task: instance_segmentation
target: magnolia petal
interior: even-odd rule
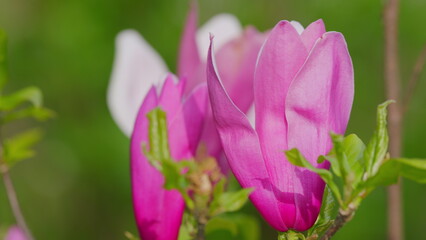
[[[295,28],[299,35],[301,35],[305,29],[304,28],[302,24],[299,22],[294,20],[290,22],[294,28]]]
[[[248,111],[253,102],[254,95],[253,90],[254,74],[257,58],[261,47],[265,39],[265,35],[260,33],[254,27],[248,27],[241,36],[230,41],[220,48],[216,55],[218,71],[220,72],[225,88],[231,98],[239,109],[245,113]]]
[[[196,36],[198,49],[199,49],[200,57],[204,62],[207,57],[207,53],[209,48],[209,34],[211,33],[215,35],[216,47],[218,49],[226,43],[231,40],[241,35],[242,31],[241,25],[237,18],[233,15],[229,14],[219,14],[214,16],[201,27],[199,29]]]
[[[215,68],[214,63],[211,44],[209,52],[207,66],[207,77],[209,92],[213,114],[223,147],[228,160],[229,165],[240,184],[245,188],[254,188],[254,192],[250,195],[250,199],[261,214],[275,229],[286,232],[287,228],[282,221],[278,210],[275,198],[273,186],[270,181],[269,177],[259,145],[259,141],[256,132],[254,131],[245,115],[237,108],[227,94]]]
[[[22,229],[17,226],[13,226],[11,227],[10,227],[4,239],[5,240],[26,240],[28,239],[25,233]]]
[[[138,110],[141,103],[151,86],[161,81],[164,76],[167,72],[167,68],[162,59],[150,45],[136,32],[132,30],[125,30],[118,35],[116,41],[116,51],[111,80],[108,88],[107,101],[109,108],[113,118],[122,131],[128,136],[131,134]]]
[[[289,148],[297,147],[306,158],[314,165],[318,165],[316,161],[319,155],[327,154],[332,146],[329,135],[330,131],[342,134],[344,133],[348,122],[354,94],[354,84],[353,67],[343,35],[336,32],[330,32],[325,34],[315,45],[310,55],[291,85],[287,95],[285,113],[287,119],[288,129],[287,139]],[[315,221],[320,210],[324,186],[324,182],[315,174],[307,170],[297,169],[294,184],[295,197],[297,208],[295,229],[299,231],[307,230]],[[327,163],[319,167],[328,167]]]
[[[194,90],[185,101],[182,107],[175,117],[169,120],[168,128],[169,132],[169,139],[171,152],[175,159],[188,159],[194,157],[199,146],[200,139],[205,121],[208,107],[208,93],[206,84],[203,84],[194,89]]]
[[[184,202],[178,191],[174,190],[169,191],[163,189],[164,177],[153,167],[149,163],[142,152],[142,143],[148,144],[148,121],[146,117],[147,113],[158,105],[158,101],[155,88],[151,88],[146,97],[141,107],[136,120],[135,126],[131,140],[131,154],[130,152],[131,161],[132,196],[135,216],[141,239],[164,240],[177,239],[182,219],[184,207]]]
[[[292,25],[286,21],[281,21],[274,28],[269,35],[260,53],[255,74],[254,90],[256,119],[255,123],[267,169],[270,175],[272,183],[275,184],[277,197],[279,200],[279,208],[286,225],[290,228],[294,223],[296,211],[293,193],[294,166],[285,160],[283,151],[287,149],[287,125],[284,112],[285,106],[285,101],[289,86],[298,71],[303,64],[308,54],[299,35]]]
[[[196,40],[196,36],[198,16],[198,7],[196,1],[192,1],[190,12],[188,14],[185,26],[180,45],[178,63],[178,74],[180,78],[192,79],[195,71],[194,70],[199,66],[200,62],[200,57],[197,46]]]
[[[308,52],[310,52],[315,43],[326,31],[324,23],[322,19],[320,19],[312,23],[305,29],[301,35],[302,40]]]

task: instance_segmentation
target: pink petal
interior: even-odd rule
[[[177,239],[184,208],[184,203],[180,194],[175,190],[168,191],[163,189],[164,179],[162,175],[153,167],[148,162],[148,161],[142,153],[142,143],[148,143],[148,122],[146,116],[148,112],[157,106],[158,101],[155,89],[151,88],[146,97],[141,107],[136,120],[135,127],[131,140],[131,172],[133,203],[135,216],[140,235],[142,239],[162,240],[173,240]]]
[[[159,83],[167,72],[167,67],[162,59],[154,49],[136,32],[132,30],[124,30],[117,36],[116,45],[116,51],[111,79],[108,88],[107,101],[109,109],[115,121],[120,128],[127,136],[131,135],[133,127],[140,104],[152,85]]]
[[[310,52],[315,43],[326,31],[324,23],[322,19],[320,19],[312,23],[305,29],[301,35],[302,40],[308,52]]]
[[[302,41],[299,35],[291,23],[284,21],[280,21],[274,28],[269,35],[260,53],[255,74],[254,87],[256,120],[255,118],[256,132],[258,133],[262,151],[272,183],[275,184],[277,197],[279,197],[279,207],[284,221],[287,226],[293,226],[296,212],[293,192],[294,166],[284,159],[283,150],[288,149],[287,144],[287,124],[284,113],[286,101],[286,97],[290,85],[296,74],[304,62],[308,54]]]
[[[343,134],[348,122],[354,94],[354,81],[352,62],[343,35],[336,32],[331,32],[325,34],[316,44],[306,62],[290,86],[286,101],[286,114],[288,129],[288,148],[297,147],[314,166],[319,155],[327,154],[331,147],[331,143],[329,135],[330,131]],[[303,231],[310,227],[315,221],[320,209],[324,184],[318,176],[307,170],[297,169],[297,176],[294,180],[294,187],[297,209],[295,230]],[[327,163],[321,167],[328,167]]]
[[[249,196],[252,202],[266,220],[275,228],[282,231],[288,230],[283,222],[278,211],[272,184],[269,177],[259,145],[259,141],[256,133],[251,126],[245,115],[235,106],[227,94],[217,74],[214,64],[211,44],[209,52],[207,66],[207,78],[213,114],[223,147],[230,166],[237,179],[244,188],[248,188],[252,187],[256,190]]]
[[[253,102],[254,95],[253,94],[253,82],[255,66],[260,49],[265,39],[265,35],[259,33],[254,27],[248,27],[241,36],[225,44],[216,54],[217,66],[226,89],[230,97],[234,101],[238,108],[245,112],[247,112]]]
[[[26,240],[28,239],[26,235],[22,229],[17,226],[13,226],[11,227],[10,227],[4,239],[5,240]]]
[[[187,18],[185,28],[182,37],[179,51],[178,66],[178,75],[180,78],[184,78],[188,79],[188,89],[184,92],[189,93],[196,84],[203,82],[205,78],[199,79],[193,76],[197,73],[197,69],[201,62],[200,59],[197,47],[196,38],[198,8],[196,1],[192,1],[191,8]]]
[[[177,159],[188,159],[194,157],[198,148],[203,127],[205,121],[208,108],[211,108],[207,105],[208,103],[207,88],[206,84],[202,84],[195,89],[185,101],[178,114],[172,119],[169,118],[169,122],[168,126],[170,147],[172,155]]]

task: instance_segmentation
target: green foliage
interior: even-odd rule
[[[238,210],[242,208],[248,200],[248,197],[253,190],[254,189],[242,189],[238,191],[232,192],[224,192],[222,187],[222,192],[218,194],[214,194],[214,196],[210,209],[210,214],[211,216],[215,216],[225,212],[233,212]]]
[[[43,107],[43,98],[42,93],[38,87],[28,87],[7,95],[0,94],[0,128],[4,126],[6,123],[10,123],[20,119],[31,118],[41,121],[45,120],[53,116],[53,112]],[[0,163],[5,170],[9,170],[12,166],[18,162],[31,157],[35,154],[33,147],[41,138],[42,134],[41,130],[36,129],[26,131],[14,136],[6,137],[4,141],[0,143],[2,149]],[[4,85],[7,81],[7,73],[6,64],[7,60],[6,43],[6,34],[0,28],[0,93],[2,92]]]
[[[372,137],[367,146],[354,134],[345,137],[340,135],[331,133],[331,137],[333,144],[333,148],[327,156],[319,156],[318,163],[328,160],[331,165],[330,170],[321,169],[313,167],[302,155],[297,149],[293,149],[286,152],[287,158],[291,163],[297,166],[306,168],[318,174],[326,183],[330,191],[326,190],[324,194],[324,199],[320,215],[315,224],[307,233],[308,237],[321,237],[333,223],[336,215],[338,214],[345,219],[350,219],[364,198],[372,191],[379,186],[389,185],[397,182],[400,176],[407,178],[420,183],[426,183],[426,159],[408,159],[404,158],[390,159],[387,152],[388,144],[389,140],[386,123],[387,112],[386,108],[393,101],[388,101],[379,105],[377,109],[377,124],[376,129]],[[333,197],[329,192],[333,193]]]

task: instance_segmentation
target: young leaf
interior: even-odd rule
[[[395,101],[389,100],[378,106],[377,111],[377,126],[372,138],[368,144],[364,154],[364,158],[366,169],[367,175],[372,176],[376,174],[386,155],[388,146],[389,139],[387,129],[387,106]]]
[[[5,111],[10,111],[14,109],[20,105],[26,102],[30,103],[34,106],[38,108],[42,107],[43,99],[42,93],[41,92],[39,88],[35,87],[27,87],[25,88],[20,90],[12,94],[8,95],[0,96],[0,110]]]
[[[225,212],[231,212],[236,211],[243,207],[248,200],[248,197],[253,190],[254,189],[248,188],[233,192],[225,192],[219,195],[217,202],[210,209],[210,214],[211,216],[215,216]]]
[[[20,161],[34,156],[35,152],[32,148],[40,139],[43,133],[38,129],[33,129],[20,134],[12,138],[4,140],[3,147],[3,159],[6,164],[10,167],[16,163]]]
[[[351,170],[354,174],[355,175],[355,179],[354,183],[357,184],[361,179],[364,172],[364,161],[363,157],[364,153],[366,147],[362,140],[356,135],[355,134],[351,134],[347,136],[346,136],[343,142],[342,148],[345,153],[347,157],[348,163]]]
[[[41,107],[42,108],[31,106],[29,107],[12,112],[6,114],[0,118],[0,124],[6,124],[13,121],[21,119],[30,117],[35,119],[39,121],[44,121],[55,116],[55,113],[49,109]]]
[[[7,39],[6,34],[1,28],[0,31],[0,93],[4,86],[7,81],[7,68],[6,64],[7,48]]]
[[[245,214],[238,213],[240,214],[227,214],[221,215],[217,217],[212,218],[207,224],[206,229],[206,240],[215,239],[238,240],[260,240],[260,229],[258,221],[255,217]]]
[[[296,166],[303,167],[316,173],[323,179],[330,188],[330,189],[336,197],[337,201],[341,202],[341,194],[336,184],[333,180],[333,176],[331,172],[325,169],[321,169],[313,167],[304,157],[299,151],[299,150],[295,148],[288,151],[285,151],[285,155],[286,155],[288,160],[291,163]]]

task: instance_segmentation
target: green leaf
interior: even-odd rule
[[[386,155],[388,146],[389,139],[387,129],[387,106],[395,101],[389,100],[379,105],[377,109],[377,126],[372,138],[368,144],[364,154],[364,158],[366,169],[367,175],[372,176],[376,174]]]
[[[0,120],[0,124],[6,124],[13,121],[25,118],[29,118],[30,117],[35,119],[39,121],[45,121],[55,116],[55,113],[49,109],[41,107],[42,108],[31,106],[29,107],[5,114]]]
[[[7,64],[6,60],[7,52],[7,39],[6,34],[1,28],[0,31],[0,91],[2,90],[4,86],[7,81],[8,76],[7,75]]]
[[[20,105],[26,102],[30,103],[34,106],[39,108],[42,107],[43,101],[43,97],[41,92],[39,88],[35,87],[27,87],[9,95],[0,96],[0,110],[5,111],[10,111],[14,109]]]
[[[382,166],[380,166],[378,173],[373,177],[366,182],[366,186],[370,188],[374,188],[380,186],[384,186],[393,184],[397,183],[399,176],[401,176],[417,182],[422,184],[426,184],[426,160],[422,159],[414,159],[398,158],[396,159],[390,159],[384,162]]]
[[[3,147],[3,159],[8,166],[10,167],[20,161],[34,156],[35,152],[32,148],[41,138],[42,134],[41,130],[37,129],[33,129],[20,134],[9,139],[4,140]]]
[[[338,201],[341,202],[341,194],[336,184],[333,180],[333,176],[331,172],[327,170],[313,167],[304,157],[299,151],[299,150],[295,148],[288,151],[285,151],[287,158],[292,164],[296,166],[303,167],[316,173],[323,179],[330,188],[333,193]]]
[[[356,135],[355,134],[351,134],[344,138],[342,148],[343,146],[343,151],[345,152],[349,165],[349,167],[354,174],[355,176],[355,183],[357,183],[362,180],[362,176],[364,172],[364,161],[363,157],[364,153],[366,147],[362,140]]]
[[[317,220],[315,224],[312,228],[308,230],[308,236],[316,235],[318,236],[322,236],[329,227],[333,224],[334,220],[337,215],[339,207],[328,186],[327,186],[324,191],[323,200],[320,213]]]
[[[279,232],[278,235],[278,240],[304,240],[306,239],[302,232],[297,232],[290,230],[286,232]]]
[[[248,197],[253,190],[253,189],[249,188],[245,188],[235,192],[225,192],[221,194],[220,194],[218,198],[213,200],[214,201],[218,201],[211,205],[210,212],[210,216],[215,216],[225,212],[231,212],[236,211],[242,208],[248,200]]]
[[[182,173],[184,169],[183,168],[181,163],[172,161],[174,160],[163,160],[162,163],[162,174],[164,175],[165,179],[164,188],[168,190],[175,189],[182,191],[186,190],[186,189],[189,185],[188,181]]]

